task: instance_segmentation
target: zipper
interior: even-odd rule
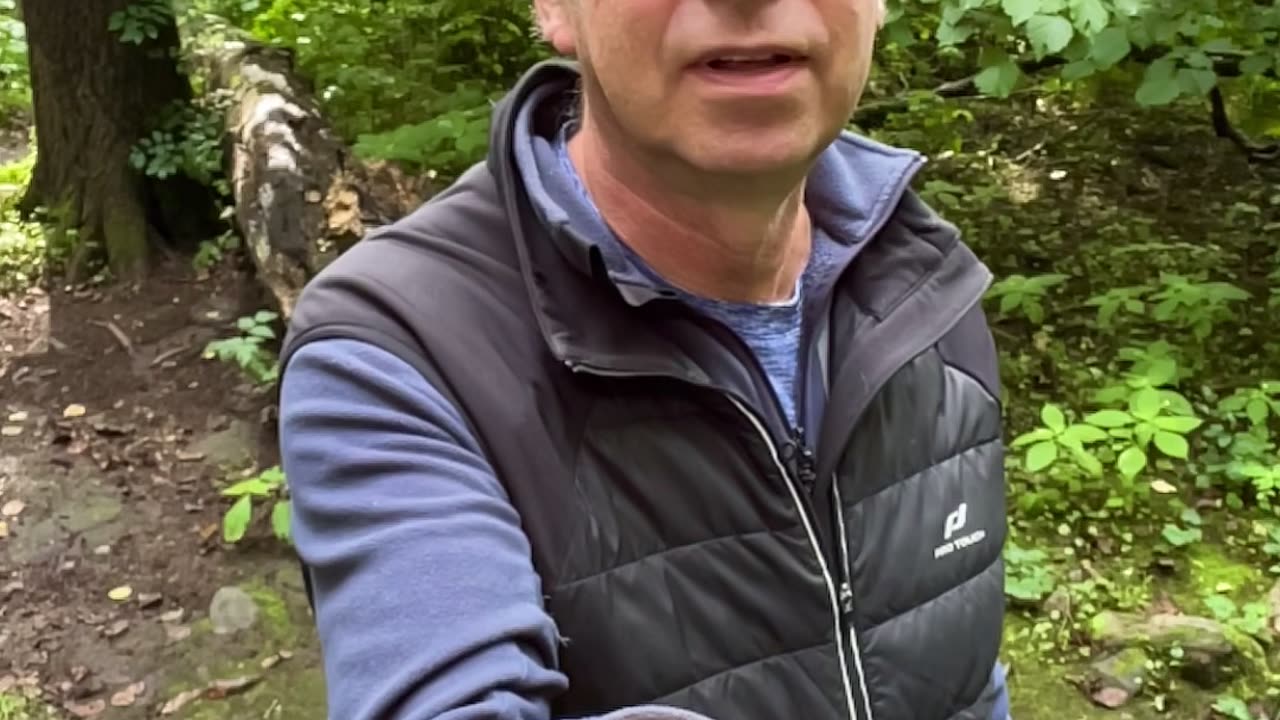
[[[750,421],[766,444],[774,461],[785,480],[787,487],[803,523],[807,536],[821,570],[827,590],[835,624],[837,648],[840,663],[843,688],[850,720],[859,720],[854,698],[854,693],[849,676],[849,669],[844,640],[845,632],[843,625],[844,617],[837,587],[829,568],[810,517],[796,480],[788,469],[772,437],[764,423],[744,404],[733,396],[729,396],[730,401]],[[865,681],[860,674],[859,681],[865,697]],[[861,661],[855,651],[855,661],[860,669]]]
[[[840,579],[839,594],[843,621],[847,630],[851,648],[859,680],[860,690],[868,720],[873,720],[870,699],[862,664],[856,629],[854,623],[854,596],[850,580],[851,570],[848,546],[848,539],[844,518],[844,506],[840,494],[838,477],[833,477],[833,491],[839,540],[839,549],[843,571]]]
[[[799,485],[807,480],[811,484],[816,476],[813,469],[813,456],[804,440],[802,431],[797,429],[786,445],[791,448],[797,468],[804,467],[803,475],[793,474],[766,425],[736,394],[707,384],[690,383],[698,387],[712,390],[724,396],[748,420],[769,449],[771,458],[782,476],[802,521],[808,540],[820,567],[832,612],[838,655],[841,669],[842,687],[850,720],[862,720],[857,711],[853,687],[849,675],[849,664],[845,643],[845,622],[851,616],[843,609],[851,606],[852,599],[848,581],[843,578],[839,589],[830,569],[814,526],[807,495],[801,493]],[[593,374],[604,377],[623,378],[640,378],[645,374],[598,367],[566,359],[563,363],[571,372]],[[871,720],[865,680],[862,676],[862,665],[860,656],[856,654],[856,638],[849,635],[855,646],[855,663],[859,673],[859,682],[868,714],[865,720]],[[837,544],[847,567],[847,538],[842,538]],[[842,520],[842,512],[837,512],[838,517]]]

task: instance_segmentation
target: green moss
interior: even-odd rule
[[[202,687],[213,681],[258,675],[262,680],[243,692],[216,701],[196,700],[179,715],[186,720],[223,720],[227,718],[273,717],[282,720],[302,720],[326,716],[324,681],[319,653],[305,616],[305,599],[299,600],[291,588],[278,586],[273,575],[241,582],[238,586],[253,599],[258,608],[257,621],[252,629],[225,635],[216,635],[208,618],[192,623],[192,636],[181,646],[166,678],[165,697],[172,697],[186,690]],[[291,650],[295,655],[268,668],[262,666],[263,660],[283,649]]]
[[[258,607],[258,625],[265,639],[276,644],[277,647],[288,647],[296,643],[300,636],[300,629],[294,618],[294,612],[282,594],[262,581],[253,581],[242,585],[242,589],[254,600]]]
[[[1116,675],[1122,678],[1130,678],[1141,677],[1145,675],[1150,658],[1142,648],[1128,648],[1115,655],[1109,669],[1114,671]]]
[[[294,718],[298,720],[327,717],[325,685],[322,672],[318,667],[302,665],[295,659],[281,664],[263,673],[263,680],[244,692],[219,701],[196,701],[185,716],[190,720],[223,720],[230,718],[275,717],[284,720]],[[244,667],[240,672],[253,672],[254,667]]]
[[[54,720],[57,716],[53,710],[44,705],[12,693],[0,693],[0,720]]]
[[[1219,587],[1228,588],[1223,594],[1242,600],[1258,600],[1265,591],[1265,578],[1261,569],[1247,561],[1237,560],[1229,556],[1221,546],[1204,543],[1194,546],[1188,553],[1190,568],[1179,583],[1172,588],[1175,601],[1179,601],[1181,606],[1199,605],[1204,596],[1217,592]]]

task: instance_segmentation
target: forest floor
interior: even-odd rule
[[[231,550],[223,547],[221,518],[226,506],[217,491],[243,471],[275,463],[269,393],[244,380],[235,367],[200,358],[206,343],[226,333],[229,322],[258,309],[254,286],[231,272],[200,281],[186,264],[160,268],[142,291],[108,286],[75,292],[32,291],[0,301],[0,378],[5,388],[0,405],[0,504],[0,720],[43,718],[35,699],[54,717],[144,718],[157,716],[168,704],[174,717],[235,718],[316,718],[324,716],[323,684],[300,576],[291,555],[270,538],[249,537]]]
[[[0,720],[82,717],[130,720],[146,717],[313,720],[324,716],[324,692],[314,631],[291,552],[263,531],[231,547],[221,540],[221,519],[228,502],[218,493],[230,480],[275,464],[272,396],[229,365],[200,358],[205,344],[263,305],[251,280],[226,266],[204,278],[182,261],[161,267],[145,286],[29,289],[0,298],[0,679]],[[992,309],[1003,361],[1011,438],[1031,428],[1044,401],[1081,406],[1089,388],[1122,370],[1111,357],[1122,344],[1120,329],[1098,330],[1087,297],[1174,271],[1232,281],[1265,298],[1280,219],[1280,174],[1249,164],[1205,129],[1204,117],[1166,122],[1115,115],[1007,111],[1008,107],[969,123],[943,117],[951,136],[897,127],[885,139],[922,148],[937,158],[920,180],[927,197],[964,230],[998,275],[1061,273],[1070,280],[1043,296],[1040,318]],[[1280,529],[1268,546],[1276,515],[1255,509],[1224,510],[1222,493],[1196,483],[1191,472],[1162,465],[1136,489],[1084,483],[1062,472],[1026,473],[1010,452],[1011,592],[1023,601],[1011,605],[1005,647],[1016,720],[1201,720],[1217,705],[1221,718],[1280,717],[1267,666],[1280,671],[1274,643]],[[1221,320],[1210,339],[1198,339],[1171,323],[1167,334],[1130,327],[1131,335],[1200,349],[1197,382],[1220,387],[1280,377],[1272,313],[1258,301]],[[1112,655],[1088,636],[1104,609],[1187,619],[1176,655],[1198,658],[1202,677],[1186,681],[1165,651],[1144,641]],[[1268,611],[1261,631],[1206,601],[1210,594]],[[1188,522],[1191,509],[1202,539],[1172,547],[1161,537],[1171,518]],[[1145,490],[1155,479],[1177,488],[1172,495]]]

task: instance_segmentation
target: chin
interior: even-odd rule
[[[765,137],[722,138],[702,144],[685,154],[687,162],[706,174],[726,176],[797,176],[796,182],[805,174],[826,143],[820,143],[815,141],[803,142],[794,136],[773,141]]]

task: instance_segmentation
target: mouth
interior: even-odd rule
[[[761,49],[727,49],[714,51],[706,54],[700,59],[697,65],[719,73],[738,73],[749,74],[774,71],[789,68],[803,64],[808,60],[805,55],[788,49],[778,48],[765,48]]]

